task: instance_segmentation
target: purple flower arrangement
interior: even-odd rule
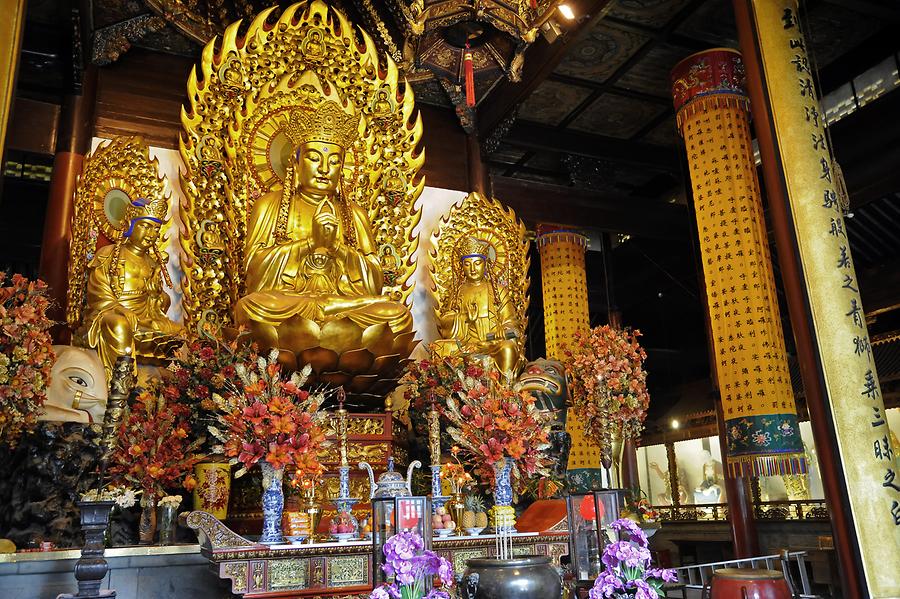
[[[597,578],[589,594],[589,599],[620,599],[624,598],[643,599],[657,599],[663,596],[661,589],[666,582],[673,582],[678,578],[672,569],[650,568],[651,556],[646,535],[634,521],[627,519],[618,519],[610,525],[613,530],[620,533],[620,540],[606,546],[602,558],[605,569]]]
[[[443,587],[451,588],[454,581],[454,571],[449,561],[429,550],[425,550],[422,538],[416,532],[402,532],[391,537],[385,544],[383,548],[385,563],[382,568],[388,577],[393,577],[393,582],[374,589],[368,599],[444,599],[450,599],[450,595],[445,590],[432,589],[425,595],[426,581],[430,582],[437,575]]]

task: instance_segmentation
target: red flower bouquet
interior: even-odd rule
[[[37,423],[38,413],[46,398],[45,392],[54,359],[51,339],[48,331],[52,324],[46,315],[48,304],[46,284],[41,281],[31,281],[17,274],[12,276],[9,286],[0,287],[0,443],[13,447],[23,433],[33,430]],[[7,274],[0,271],[0,286],[6,281]]]
[[[598,439],[605,454],[610,451],[612,438],[620,434],[622,438],[635,438],[640,435],[649,403],[646,381],[647,373],[642,367],[647,354],[638,342],[640,331],[622,330],[606,326],[596,327],[586,333],[576,333],[571,347],[564,347],[566,368],[571,380],[569,388],[575,413],[584,423],[588,438]]]
[[[209,431],[221,444],[213,447],[213,452],[226,455],[232,464],[242,465],[234,475],[239,478],[254,464],[264,461],[278,471],[292,465],[298,477],[316,477],[324,471],[317,457],[320,449],[325,446],[325,428],[327,413],[320,408],[325,397],[320,393],[312,394],[301,388],[310,372],[308,365],[302,373],[294,373],[288,380],[282,379],[276,349],[266,359],[260,356],[256,363],[240,363],[235,367],[240,383],[236,385],[225,385],[231,388],[223,396],[216,393],[212,396],[218,411],[215,417],[217,425],[208,427]]]
[[[461,388],[446,403],[446,415],[452,424],[447,430],[459,447],[459,454],[472,468],[483,484],[494,485],[495,467],[508,457],[512,463],[511,479],[521,489],[528,479],[536,475],[550,477],[544,450],[549,448],[548,434],[551,417],[535,408],[535,400],[528,392],[516,392],[499,382],[500,374],[495,370],[490,370],[486,381],[459,373]]]
[[[404,395],[409,403],[410,409],[421,411],[428,408],[432,399],[441,406],[449,398],[463,389],[464,378],[478,379],[487,385],[487,373],[480,361],[471,354],[455,354],[451,356],[440,356],[432,344],[426,348],[429,353],[429,358],[409,362],[398,384],[407,386]],[[465,377],[460,377],[461,372]]]
[[[246,344],[237,339],[230,341],[202,338],[195,338],[189,340],[175,352],[174,359],[169,368],[173,375],[167,379],[165,392],[169,398],[178,400],[191,408],[191,428],[200,436],[205,436],[207,423],[214,417],[217,406],[213,398],[214,394],[225,394],[228,388],[233,388],[241,383],[234,364],[244,362],[254,363],[259,359],[256,344]],[[203,450],[208,454],[211,450],[211,443],[207,443],[207,439],[203,438]]]
[[[166,491],[179,487],[191,492],[196,483],[191,472],[201,456],[196,453],[199,444],[198,440],[191,441],[191,430],[188,421],[190,413],[189,408],[177,402],[167,400],[159,381],[153,381],[145,390],[141,392],[127,410],[119,426],[117,444],[112,455],[111,474],[121,482],[142,489],[145,501],[154,501],[166,495]]]

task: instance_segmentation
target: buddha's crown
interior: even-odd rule
[[[490,244],[486,241],[472,237],[468,237],[461,242],[460,253],[461,258],[476,255],[481,256],[487,259],[490,257]]]
[[[293,109],[284,130],[295,148],[307,142],[320,142],[333,143],[344,149],[350,148],[358,135],[358,129],[360,118],[359,114],[350,114],[343,109],[338,102],[331,100],[322,101],[315,109]]]
[[[150,200],[142,197],[132,201],[128,207],[125,220],[128,224],[128,229],[124,236],[129,237],[133,230],[135,221],[145,219],[150,220],[161,224],[165,222],[165,218],[168,210],[168,206],[166,200],[160,197]]]

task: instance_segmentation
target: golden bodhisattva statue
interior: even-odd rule
[[[374,407],[394,385],[416,342],[409,310],[421,212],[417,202],[425,183],[419,172],[426,158],[421,147],[422,125],[413,94],[393,60],[383,55],[370,37],[327,2],[313,0],[284,7],[274,24],[271,9],[243,23],[234,23],[202,51],[201,64],[189,75],[181,149],[183,164],[180,240],[183,253],[182,305],[187,329],[200,334],[209,323],[244,325],[261,345],[277,348],[286,367],[313,367],[312,381],[344,386],[356,401]],[[207,236],[223,248],[220,254],[208,251]]]
[[[474,352],[491,356],[501,372],[517,372],[520,366],[522,329],[516,313],[505,290],[497,286],[491,272],[490,246],[487,242],[471,238],[464,243],[459,261],[459,269],[462,279],[439,318],[438,329],[444,340],[438,343],[445,346],[461,345]]]
[[[523,353],[525,312],[528,300],[527,243],[524,239],[524,228],[512,212],[493,199],[473,192],[458,206],[454,206],[433,237],[434,248],[432,278],[435,283],[437,298],[436,318],[441,339],[436,342],[440,353],[467,352],[491,356],[500,371],[515,378],[524,363]]]
[[[171,300],[162,287],[163,279],[171,287],[166,270],[167,253],[159,251],[158,244],[167,209],[165,200],[158,198],[151,201],[140,198],[131,202],[126,214],[128,227],[119,241],[99,249],[89,264],[84,319],[80,333],[84,344],[97,350],[109,378],[117,356],[128,354],[136,357],[165,358],[183,342],[176,337],[181,331],[181,327],[166,317]]]
[[[413,330],[411,314],[405,305],[383,294],[383,272],[379,255],[366,211],[355,203],[346,201],[341,195],[341,181],[345,150],[351,146],[358,133],[360,117],[338,100],[328,98],[313,109],[296,108],[292,111],[286,132],[295,148],[295,161],[288,167],[284,190],[271,191],[255,202],[249,218],[244,255],[247,294],[236,303],[234,314],[236,323],[248,327],[253,337],[265,346],[296,352],[305,349],[303,340],[314,338],[311,328],[346,317],[362,330],[373,325],[386,324],[395,335]],[[348,340],[333,339],[334,350],[359,348],[359,339],[351,339],[353,332],[348,331]]]

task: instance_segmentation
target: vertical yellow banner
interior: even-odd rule
[[[809,313],[822,381],[826,391],[855,534],[861,557],[862,574],[870,597],[900,597],[900,480],[890,446],[890,436],[844,220],[837,198],[835,174],[825,131],[824,114],[813,86],[813,73],[799,19],[798,2],[790,0],[748,0],[763,68],[763,83],[772,118],[777,155],[781,163],[799,259],[802,268]],[[819,448],[820,453],[833,448]]]
[[[14,101],[16,76],[25,20],[26,5],[25,0],[14,0],[3,3],[3,17],[0,23],[0,72],[2,76],[0,87],[0,158],[3,153],[10,113]]]
[[[685,142],[695,208],[716,366],[715,372],[722,401],[727,443],[726,463],[732,476],[765,476],[805,474],[806,466],[793,397],[753,151],[749,120],[749,103],[745,89],[745,67],[739,52],[718,47],[692,55],[674,66],[671,76],[677,126]]]

